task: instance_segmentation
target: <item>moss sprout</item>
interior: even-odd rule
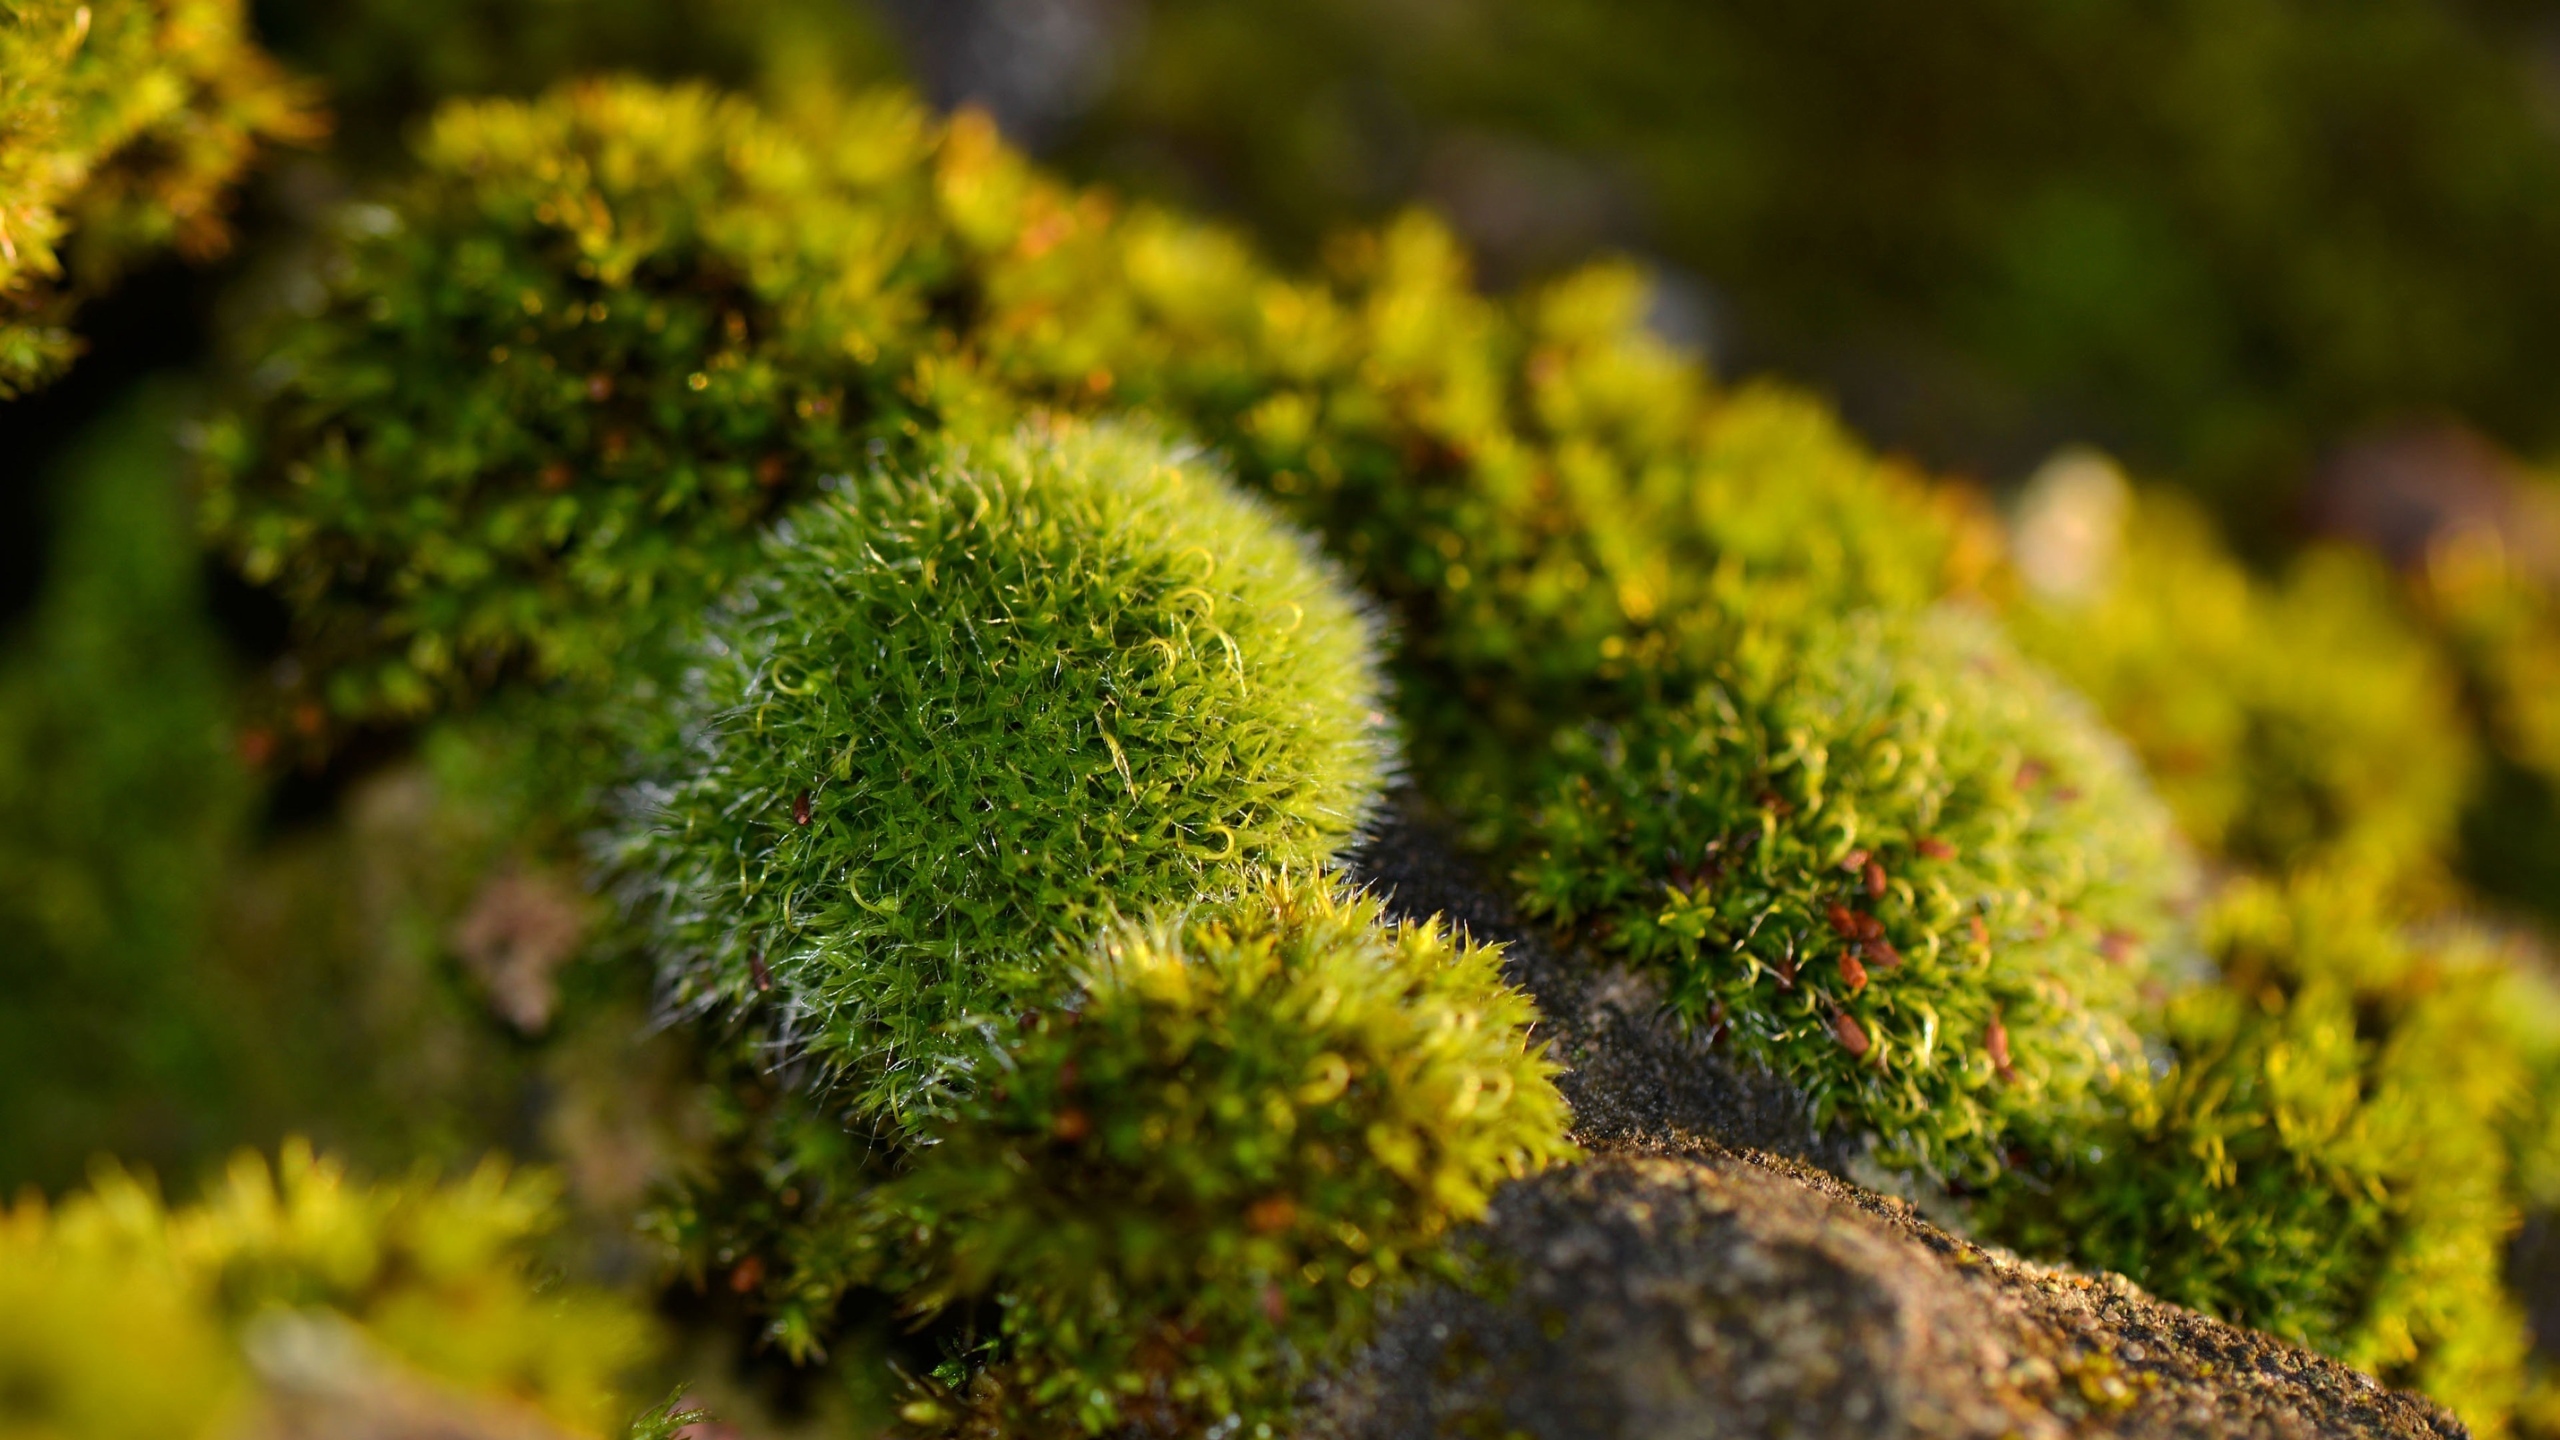
[[[933,1132],[909,1171],[876,1193],[873,1214],[910,1308],[930,1312],[966,1299],[993,1300],[1001,1361],[983,1385],[953,1398],[951,1409],[991,1409],[1021,1433],[1268,1422],[1311,1365],[1359,1338],[1382,1297],[1418,1274],[1447,1273],[1446,1230],[1482,1214],[1493,1186],[1566,1157],[1565,1111],[1548,1062],[1524,1034],[1535,1015],[1526,998],[1502,984],[1495,954],[1432,923],[1381,924],[1378,904],[1316,879],[1276,879],[1252,883],[1238,901],[1180,920],[1115,928],[1078,965],[1076,1000],[1001,1036],[988,1082]]]
[[[1616,723],[1563,733],[1545,763],[1543,801],[1517,832],[1525,903],[1666,974],[1673,1006],[1702,1032],[1805,1086],[1818,1120],[1876,1134],[1885,1160],[1978,1177],[1996,1167],[2016,1121],[2057,1122],[2087,1101],[2093,1086],[2140,1056],[2130,1023],[2167,927],[2177,873],[2167,826],[2126,758],[2076,701],[2014,655],[1980,618],[1946,610],[1907,618],[1871,612],[1825,630],[1738,633],[1723,672],[1695,692]]]
[[[953,1022],[1012,1009],[1044,984],[1038,968],[1054,940],[1079,943],[1115,911],[1138,915],[1230,888],[1249,865],[1321,866],[1352,836],[1379,790],[1388,756],[1369,622],[1306,541],[1199,460],[1140,430],[1065,426],[949,449],[920,469],[877,469],[785,522],[756,577],[711,625],[685,737],[654,763],[662,778],[623,859],[652,888],[665,974],[679,1004],[766,1017],[798,1054],[847,1079],[865,1112],[907,1120],[951,1085],[967,1048]]]
[[[359,1184],[298,1143],[286,1145],[275,1164],[244,1155],[198,1206],[173,1211],[130,1175],[107,1171],[93,1189],[52,1208],[32,1200],[0,1214],[0,1377],[6,1377],[11,1433],[141,1437],[227,1434],[278,1380],[279,1365],[252,1353],[286,1326],[351,1326],[357,1347],[470,1402],[533,1410],[569,1436],[613,1434],[629,1418],[619,1388],[652,1348],[652,1328],[637,1308],[603,1292],[546,1283],[534,1243],[551,1222],[555,1194],[548,1180],[491,1163],[453,1184]]]

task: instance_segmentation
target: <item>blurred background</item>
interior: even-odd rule
[[[278,662],[285,621],[270,602],[200,560],[167,435],[239,294],[254,291],[292,234],[449,94],[526,92],[598,68],[767,89],[807,79],[908,82],[942,105],[986,108],[1009,138],[1069,176],[1225,218],[1284,261],[1304,262],[1347,227],[1428,206],[1472,244],[1482,285],[1504,291],[1615,252],[1653,275],[1652,325],[1730,379],[1771,373],[1828,398],[1869,442],[2005,500],[2088,445],[2209,511],[2243,560],[2272,577],[2308,545],[2345,541],[2375,556],[2459,667],[2483,768],[2467,799],[2459,870],[2487,901],[2520,917],[2560,915],[2560,650],[2537,649],[2560,568],[2560,366],[2560,7],[2517,0],[1762,0],[267,0],[253,8],[261,42],[326,94],[335,143],[271,158],[242,200],[229,259],[152,262],[81,312],[90,352],[62,381],[0,408],[0,1037],[0,1189],[70,1185],[101,1150],[153,1167],[180,1188],[235,1147],[299,1131],[380,1167],[506,1150],[563,1162],[600,1248],[690,1132],[679,1056],[648,1032],[634,970],[583,945],[594,900],[541,859],[565,848],[479,744],[412,736],[361,736],[318,770],[269,766],[269,738],[235,731],[231,695]]]

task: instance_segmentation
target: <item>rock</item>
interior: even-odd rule
[[[1407,1297],[1362,1355],[1312,1388],[1301,1431],[1322,1440],[1421,1437],[1853,1436],[2462,1436],[2464,1428],[2438,1407],[2308,1351],[2152,1298],[2126,1280],[2041,1266],[1957,1237],[1899,1198],[1850,1183],[1857,1147],[1813,1131],[1801,1102],[1775,1077],[1740,1072],[1663,1021],[1642,979],[1579,956],[1513,920],[1431,823],[1409,804],[1384,824],[1362,858],[1362,874],[1407,914],[1439,913],[1509,947],[1511,971],[1545,1006],[1589,1161],[1507,1188],[1476,1236],[1495,1282],[1484,1295],[1441,1287]]]
[[[1303,1433],[1335,1440],[1401,1437],[1974,1436],[2458,1436],[2462,1427],[2422,1398],[2383,1389],[2346,1366],[2154,1299],[2119,1277],[2091,1278],[2028,1263],[1950,1236],[1909,1208],[1784,1157],[1708,1150],[1677,1157],[1619,1151],[1512,1188],[1498,1199],[1482,1234],[1502,1282],[1494,1300],[1443,1288],[1398,1308],[1360,1362],[1319,1386]]]

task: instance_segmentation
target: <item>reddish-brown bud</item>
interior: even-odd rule
[[[1840,975],[1850,994],[1859,993],[1868,983],[1869,979],[1867,971],[1853,951],[1843,950],[1838,957],[1838,967]]]
[[[1831,1018],[1831,1027],[1837,1040],[1853,1057],[1864,1058],[1872,1047],[1872,1042],[1856,1018],[1843,1009],[1833,1007]]]

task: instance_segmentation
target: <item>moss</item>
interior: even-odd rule
[[[2440,886],[2477,763],[2454,674],[2377,561],[2340,548],[2316,549],[2299,557],[2273,582],[2256,579],[2223,549],[2203,515],[2170,495],[2146,493],[2132,504],[2118,534],[2112,516],[2092,515],[2084,554],[2027,595],[2012,618],[2021,645],[2087,694],[2134,746],[2188,835],[2208,851],[2260,869],[2347,864],[2394,883]],[[2030,569],[2037,560],[2038,537],[2031,525],[2023,538]]]
[[[1444,1233],[1482,1214],[1495,1185],[1566,1158],[1565,1111],[1548,1062],[1523,1037],[1534,1010],[1500,979],[1496,954],[1431,923],[1382,925],[1377,904],[1319,880],[1273,879],[1187,919],[1115,929],[1078,964],[1075,1000],[1002,1036],[987,1080],[955,1115],[935,1126],[910,1169],[873,1195],[871,1223],[911,1310],[929,1312],[969,1299],[993,1300],[1001,1360],[987,1382],[950,1405],[996,1411],[1012,1433],[1249,1426],[1275,1420],[1299,1380],[1364,1335],[1380,1302],[1419,1275],[1450,1273]]]
[[[744,103],[704,91],[595,83],[538,103],[459,105],[440,112],[420,143],[422,170],[382,206],[344,213],[338,254],[315,276],[327,296],[318,319],[287,318],[252,342],[275,385],[255,408],[209,429],[207,521],[252,580],[274,584],[300,608],[302,657],[319,700],[348,722],[418,715],[511,678],[597,680],[629,669],[634,650],[725,587],[754,556],[756,534],[821,475],[855,468],[866,442],[908,418],[892,384],[927,337],[923,283],[946,268],[931,233],[924,120],[898,99],[837,107],[812,120],[836,143],[816,150]]]
[[[2016,657],[1981,618],[1948,611],[1908,617],[1869,612],[1830,626],[1772,630],[1737,626],[1726,663],[1698,685],[1616,723],[1563,732],[1544,762],[1541,801],[1508,838],[1527,855],[1517,875],[1526,904],[1667,975],[1672,1007],[1706,1035],[1803,1086],[1818,1121],[1876,1135],[1884,1161],[1978,1178],[1997,1169],[2018,1125],[2062,1125],[2140,1051],[2132,1028],[2142,986],[2163,973],[2149,958],[2168,936],[2176,869],[2168,826],[2127,759],[2075,700]]]
[[[134,261],[171,245],[196,258],[216,253],[228,242],[223,217],[227,194],[263,143],[312,139],[320,128],[308,96],[249,42],[240,0],[39,0],[14,6],[0,24],[0,131],[12,137],[0,164],[0,316],[0,398],[20,393],[53,378],[78,351],[67,326],[80,298],[103,288]]]
[[[659,779],[621,860],[650,890],[664,976],[677,1002],[694,1010],[755,1013],[795,1056],[850,1085],[862,1112],[911,1123],[957,1082],[968,1048],[957,1022],[1006,1013],[1041,994],[1043,955],[1056,938],[1078,944],[1115,911],[1136,915],[1229,888],[1248,865],[1321,866],[1352,835],[1380,789],[1387,754],[1368,621],[1305,542],[1201,462],[1140,430],[1068,427],[950,448],[914,473],[880,469],[785,521],[756,576],[711,624],[680,743],[653,760]]]
[[[700,91],[613,83],[443,111],[411,180],[348,216],[316,314],[277,319],[260,346],[273,387],[210,434],[214,534],[296,609],[296,655],[342,725],[421,715],[506,689],[582,718],[611,684],[645,717],[687,663],[685,735],[651,742],[664,813],[621,856],[653,885],[671,988],[767,1048],[728,1047],[737,1074],[796,1059],[843,1085],[739,1107],[732,1169],[674,1223],[704,1266],[773,1308],[780,1339],[806,1350],[851,1276],[1016,1317],[1009,1358],[952,1406],[1062,1404],[1067,1376],[1174,1386],[1141,1325],[1084,1330],[1003,1266],[1053,1264],[950,1195],[913,1272],[864,1271],[848,1213],[986,1165],[963,1121],[1023,1140],[1037,1118],[972,1075],[1056,1062],[1066,957],[1113,918],[1183,909],[1259,866],[1313,867],[1339,843],[1379,770],[1366,632],[1294,540],[1143,432],[1024,417],[1134,411],[1219,448],[1240,479],[1311,530],[1400,627],[1393,686],[1418,779],[1521,875],[1543,912],[1662,971],[1695,1024],[1807,1085],[1828,1119],[1876,1134],[1887,1159],[1986,1184],[2011,1146],[2137,1122],[2131,1020],[2153,975],[2178,868],[2161,814],[2091,718],[1959,601],[1997,571],[1996,547],[1968,499],[1871,454],[1816,405],[1776,387],[1729,391],[1643,330],[1641,277],[1603,266],[1510,301],[1481,296],[1449,235],[1420,218],[1343,240],[1317,273],[1278,272],[1221,230],[1045,179],[972,118],[934,124],[901,100],[804,97],[768,113]],[[2367,749],[2406,743],[2442,699],[2367,576],[2324,565],[2269,588],[2186,543],[2216,648],[2190,663],[2140,591],[2020,610],[2038,645],[2130,716],[2213,679],[2244,702],[2202,726],[2212,765],[2178,771],[2183,719],[2136,735],[2214,851],[2270,864],[2339,856],[2423,868],[2459,780],[2440,743],[2377,767]],[[2495,1384],[2494,1347],[2413,1298],[2397,1333],[2314,1295],[2278,1303],[2334,1343],[2444,1385]],[[2274,1195],[2228,1217],[2312,1248],[2404,1233]],[[1258,749],[1200,717],[1306,705],[1289,743]],[[1069,524],[1016,531],[1050,488],[1096,484],[1123,477]],[[2469,1293],[2480,1228],[2456,1217],[2442,1228],[2443,1294]],[[1041,686],[1012,583],[1053,601]],[[2062,1204],[2115,1183],[2049,1157]],[[2231,1050],[2235,1086],[2282,1069],[2263,1045]],[[1251,1323],[1254,1297],[1217,1285],[1197,1299]],[[1250,582],[1229,547],[1291,557]],[[704,648],[673,643],[719,594]]]
[[[1800,581],[1804,598],[1928,599],[1978,571],[1985,556],[1963,508],[1867,454],[1810,402],[1770,390],[1719,400],[1696,364],[1644,333],[1640,276],[1603,266],[1513,306],[1480,297],[1446,232],[1418,218],[1346,244],[1327,275],[1283,275],[1215,227],[1058,186],[1001,146],[981,116],[938,125],[893,94],[832,101],[813,91],[772,114],[698,89],[610,83],[440,111],[411,179],[345,216],[316,315],[277,315],[249,344],[275,385],[211,431],[209,524],[246,573],[294,602],[305,673],[346,721],[419,714],[511,679],[605,674],[749,564],[754,536],[821,475],[854,468],[875,441],[910,454],[927,433],[1010,428],[1024,410],[1147,409],[1228,450],[1243,477],[1317,529],[1362,582],[1414,621],[1412,666],[1458,668],[1409,699],[1449,716],[1559,704],[1747,567]]]
[[[448,109],[395,227],[352,242],[333,306],[285,330],[291,382],[217,444],[216,522],[255,577],[278,578],[303,611],[303,654],[351,718],[466,692],[523,660],[533,675],[648,668],[649,642],[716,585],[752,566],[752,537],[777,509],[722,426],[763,437],[799,386],[832,408],[782,437],[779,493],[855,460],[858,442],[914,455],[928,433],[1000,434],[1028,407],[1149,409],[1227,447],[1241,473],[1314,528],[1403,625],[1398,692],[1419,777],[1497,844],[1512,844],[1554,771],[1529,763],[1589,724],[1652,724],[1728,667],[1738,608],[1775,633],[1866,605],[1904,611],[1968,586],[1990,566],[1990,547],[1965,502],[1866,452],[1816,405],[1773,388],[1719,395],[1696,364],[1643,332],[1641,278],[1604,266],[1507,305],[1478,296],[1447,233],[1418,219],[1346,243],[1319,280],[1278,275],[1214,228],[1058,187],[1003,149],[981,120],[934,128],[889,101],[770,117],[696,91],[588,86],[540,101]],[[1895,1113],[1900,1151],[1935,1158],[1981,1119],[1960,1109],[1936,1135],[1916,1097]],[[768,937],[738,937],[717,952],[720,994],[739,1000]],[[596,309],[608,330],[663,307],[665,336],[597,347]],[[734,333],[709,326],[709,291],[742,318]],[[765,377],[784,390],[726,390],[731,375]]]
[[[2498,1435],[2523,1388],[2524,1318],[2502,1282],[2507,1242],[2517,1222],[2519,1139],[2535,1130],[2549,1002],[2492,942],[2458,931],[2413,936],[2359,876],[2335,873],[2240,884],[2218,902],[2206,928],[2222,977],[2173,1003],[2166,1027],[2172,1062],[2164,1073],[2125,1075],[2115,1118],[2065,1147],[2052,1148],[1984,1199],[1979,1216],[1989,1230],[2022,1247],[2133,1275],[2166,1298],[2294,1339],[2443,1400],[2479,1432]]]
[[[244,1155],[197,1207],[168,1210],[142,1182],[110,1169],[91,1190],[51,1208],[32,1200],[0,1215],[0,1355],[13,1430],[83,1436],[224,1434],[278,1377],[251,1352],[261,1328],[331,1316],[354,1327],[362,1346],[439,1386],[480,1401],[532,1408],[573,1436],[611,1433],[627,1418],[619,1387],[652,1346],[651,1326],[632,1305],[598,1291],[547,1283],[534,1242],[549,1225],[555,1195],[547,1179],[489,1164],[454,1184],[359,1184],[298,1144],[287,1144],[274,1166]]]

